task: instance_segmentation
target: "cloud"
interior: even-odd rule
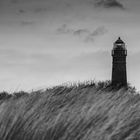
[[[90,33],[89,30],[85,29],[79,29],[73,32],[73,34],[77,36],[85,35]]]
[[[95,0],[95,6],[99,7],[102,6],[100,7],[111,8],[117,8],[124,9],[124,5],[118,1],[116,0]]]
[[[19,24],[21,24],[21,26],[26,26],[34,24],[34,22],[32,21],[23,21]]]
[[[19,0],[11,0],[11,3],[15,4],[19,2]]]
[[[94,41],[96,37],[103,35],[109,31],[103,26],[101,26],[92,31],[91,31],[88,29],[85,28],[81,29],[83,28],[79,29],[74,29],[70,28],[65,24],[64,24],[59,28],[57,29],[57,33],[60,34],[68,34],[82,38],[84,41],[88,42],[92,41],[92,42]]]
[[[49,12],[49,9],[42,6],[43,7],[37,7],[29,9],[26,9],[26,6],[25,9],[20,9],[18,10],[18,14],[23,14],[27,13],[25,14],[33,13],[38,14],[39,13],[43,14],[41,13]]]
[[[59,28],[57,29],[57,33],[64,34],[72,34],[76,36],[80,36],[89,34],[91,32],[87,29],[73,29],[69,27],[65,24],[64,24]]]
[[[26,12],[25,10],[21,9],[19,9],[19,13],[22,14]]]
[[[109,31],[103,26],[100,27],[96,28],[95,30],[86,37],[86,41],[94,41],[96,37],[103,35]]]
[[[57,33],[64,34],[70,34],[74,32],[73,29],[67,28],[69,27],[65,24],[62,25],[62,26],[57,29]]]
[[[39,7],[37,8],[35,8],[34,11],[36,13],[44,12],[48,11],[48,9],[43,7],[44,8]]]

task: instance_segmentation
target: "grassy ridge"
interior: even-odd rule
[[[12,95],[8,95],[7,93],[3,92],[0,97],[0,140],[140,140],[140,95],[136,93],[133,88],[113,90],[112,91],[111,87],[107,87],[108,83],[101,82],[97,83],[91,82],[83,84],[67,86],[60,86],[45,90],[46,91],[39,91],[33,92],[29,94],[24,92],[16,93]]]

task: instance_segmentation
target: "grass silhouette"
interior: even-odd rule
[[[136,89],[129,86],[126,88],[112,88],[109,81],[97,83],[93,81],[89,81],[87,82],[68,85],[64,85],[58,86],[42,91],[41,90],[30,93],[23,92],[15,93],[11,95],[6,92],[2,92],[0,95],[0,140],[140,140],[140,95],[134,90]]]

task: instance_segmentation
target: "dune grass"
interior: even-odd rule
[[[29,94],[25,92],[14,93],[13,95],[9,95],[8,93],[4,92],[0,94],[0,140],[140,140],[140,95],[136,93],[134,88],[126,87],[128,88],[123,88],[113,89],[109,86],[109,82],[100,82],[96,83],[92,81],[88,82],[69,85],[64,85],[51,88],[44,91],[39,91],[33,92]]]

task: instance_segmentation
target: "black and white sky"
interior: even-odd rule
[[[127,46],[128,51],[127,64],[128,81],[137,88],[140,89],[140,44],[140,0],[63,0],[0,0],[0,91],[5,90],[11,91],[18,90],[28,90],[40,87],[47,87],[47,86],[60,84],[69,81],[81,81],[93,79],[100,80],[106,80],[111,79],[112,64],[111,51],[114,42],[119,36],[123,39]]]

